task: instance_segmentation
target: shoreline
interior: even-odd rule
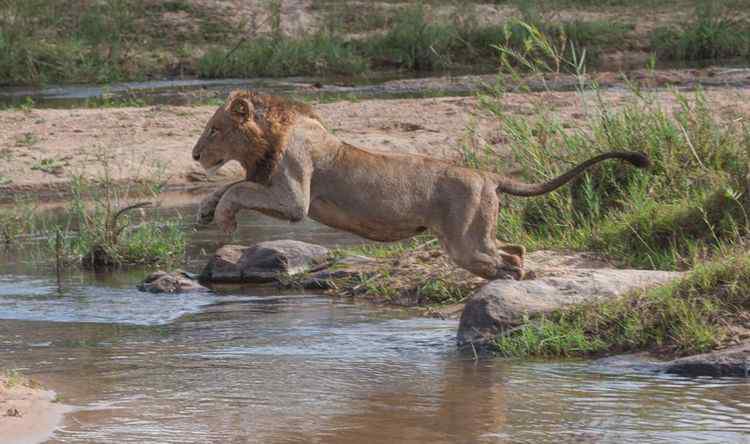
[[[60,403],[55,392],[41,387],[33,381],[13,374],[11,378],[0,376],[0,434],[3,438],[3,444],[30,444],[43,442],[50,438],[54,432],[61,424],[65,414],[71,411],[71,407]]]

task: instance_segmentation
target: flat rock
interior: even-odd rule
[[[321,268],[327,263],[330,253],[328,249],[318,245],[292,240],[279,240],[258,243],[252,246],[226,245],[219,249],[210,260],[201,274],[201,279],[210,282],[261,283],[274,282],[285,276],[291,276]]]
[[[607,268],[606,264],[592,259],[590,255],[582,254],[565,255],[541,251],[537,256],[529,255],[526,266],[536,272],[537,278],[523,281],[503,280],[490,281],[467,300],[460,322],[457,337],[458,345],[485,345],[503,331],[521,325],[525,318],[550,313],[566,306],[597,301],[616,297],[633,290],[660,285],[679,277],[682,273],[645,270],[627,270]],[[589,265],[597,268],[580,268]]]
[[[205,287],[200,285],[193,275],[182,270],[178,270],[173,272],[158,271],[151,274],[147,277],[137,287],[140,291],[154,293],[174,293],[199,292],[210,291]]]
[[[701,376],[722,377],[730,376],[737,377],[746,377],[750,376],[750,343],[745,343],[740,345],[722,350],[687,357],[674,360],[667,363],[664,369],[666,373],[676,374],[684,376],[697,377]]]

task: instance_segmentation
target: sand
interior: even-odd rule
[[[47,440],[61,421],[65,412],[70,408],[55,401],[55,393],[44,389],[26,380],[11,385],[7,385],[8,379],[0,375],[0,443],[5,444],[26,444],[43,442]]]

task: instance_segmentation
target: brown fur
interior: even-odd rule
[[[306,106],[248,92],[233,92],[211,119],[193,151],[193,157],[209,170],[228,160],[239,160],[247,170],[247,180],[226,186],[207,198],[201,206],[199,218],[204,224],[214,220],[228,233],[236,228],[235,214],[242,209],[250,209],[287,220],[298,221],[307,216],[322,223],[377,241],[397,241],[428,230],[436,236],[451,257],[459,266],[488,279],[522,277],[524,248],[520,246],[508,246],[498,251],[495,236],[499,199],[498,192],[528,196],[549,192],[575,177],[591,165],[608,158],[620,158],[639,166],[646,166],[648,159],[640,153],[610,152],[585,162],[564,175],[543,184],[525,184],[492,173],[462,167],[424,156],[376,153],[354,147],[337,139],[323,127],[318,117]]]
[[[267,184],[276,167],[283,157],[286,146],[286,135],[296,116],[301,115],[320,121],[320,119],[309,105],[289,101],[279,97],[262,95],[247,91],[234,91],[229,96],[225,105],[217,110],[195,147],[194,156],[203,150],[203,146],[210,142],[209,134],[212,124],[225,119],[227,115],[232,114],[232,106],[236,106],[244,100],[251,105],[253,118],[242,124],[235,126],[236,134],[244,137],[244,145],[237,148],[253,147],[253,150],[245,150],[241,159],[238,159],[245,169],[247,180],[259,183]]]

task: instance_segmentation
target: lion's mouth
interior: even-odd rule
[[[206,169],[206,175],[210,177],[216,174],[216,172],[228,161],[226,160],[220,160],[212,166]]]

